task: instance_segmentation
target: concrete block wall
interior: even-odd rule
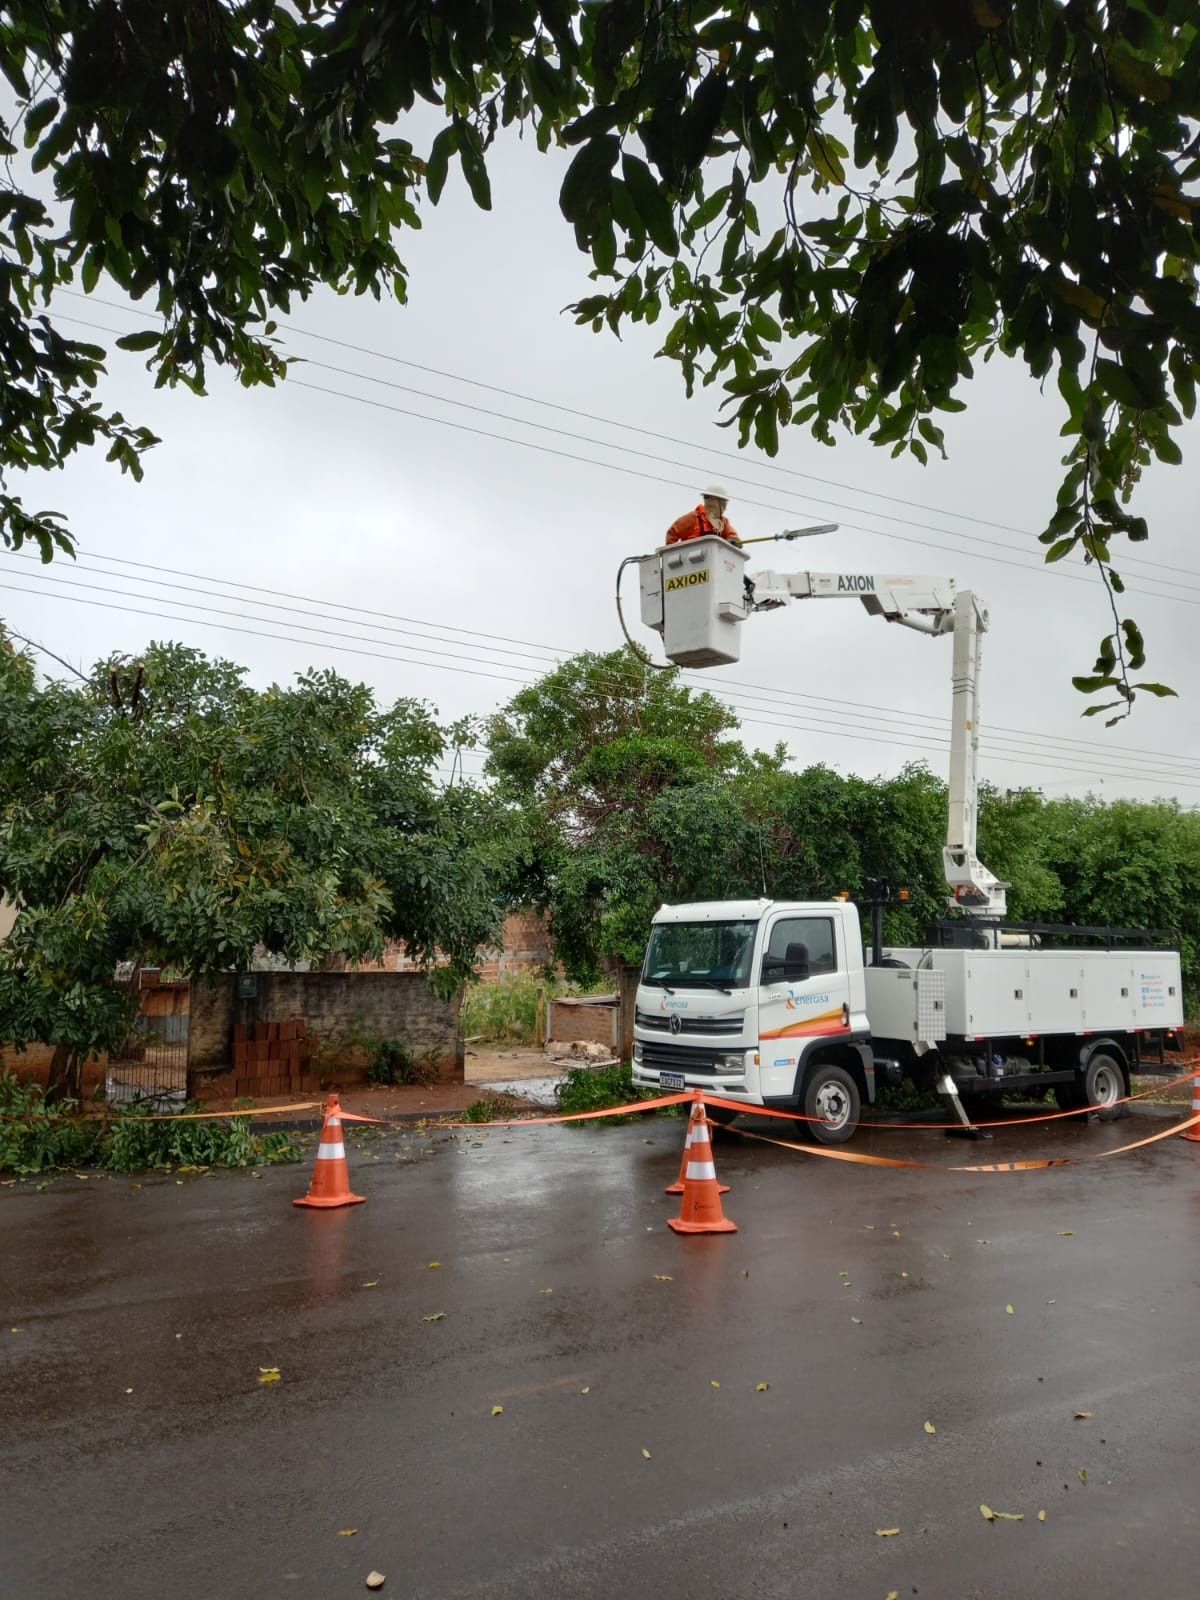
[[[444,1080],[462,1081],[463,1049],[458,1034],[459,999],[447,1002],[435,996],[424,974],[413,972],[255,972],[255,996],[239,999],[235,975],[224,975],[211,985],[198,982],[192,986],[188,1071],[218,1070],[232,1064],[234,1026],[303,1021],[307,1036],[316,1040],[319,1048],[312,1070],[326,1077],[332,1071],[348,1082],[364,1064],[362,1051],[352,1043],[353,1035],[400,1040],[415,1055],[434,1053]]]

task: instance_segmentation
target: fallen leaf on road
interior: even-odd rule
[[[281,1373],[279,1367],[263,1367],[259,1366],[259,1382],[265,1384],[279,1382],[281,1379]]]
[[[854,1324],[858,1325],[862,1325],[862,1319],[852,1316],[850,1320]]]
[[[1069,1230],[1067,1231],[1060,1231],[1058,1237],[1073,1237],[1073,1231]]]
[[[366,1585],[369,1589],[376,1590],[381,1589],[384,1585],[386,1581],[385,1575],[377,1571],[372,1571],[367,1577],[365,1581]]]
[[[756,1392],[766,1392],[769,1388],[769,1384],[766,1382],[759,1382],[756,1386]]]
[[[81,1181],[88,1181],[88,1175],[77,1173],[72,1174],[77,1177]]]
[[[422,1317],[422,1321],[427,1322],[436,1322],[444,1319],[446,1313],[442,1312],[437,1312]]]
[[[886,1600],[899,1600],[899,1591],[894,1590],[889,1592],[885,1599]]]
[[[852,1283],[850,1280],[846,1280],[841,1286],[845,1289],[852,1287]]]
[[[580,1390],[581,1395],[585,1395],[589,1394],[590,1390],[590,1386],[585,1386]]]
[[[1080,1469],[1078,1475],[1081,1482],[1086,1484],[1088,1480],[1087,1469]]]
[[[889,1537],[896,1536],[902,1531],[898,1528],[892,1528],[890,1529],[878,1529],[874,1531],[877,1537]]]
[[[985,1504],[981,1503],[979,1508],[982,1516],[989,1521],[995,1521],[995,1514],[991,1508]]]
[[[719,1390],[720,1386],[719,1381],[715,1380],[711,1380],[710,1385],[714,1390]]]
[[[503,1414],[504,1407],[497,1405],[492,1407],[491,1414],[493,1417],[497,1417]]]
[[[10,1333],[15,1334],[23,1333],[24,1329],[23,1328],[14,1326],[15,1327],[10,1327]]]
[[[1038,1511],[1037,1520],[1044,1523],[1047,1515],[1046,1511],[1044,1509]]]
[[[648,1460],[652,1459],[651,1452],[643,1447],[642,1452],[644,1459]]]
[[[864,1225],[865,1231],[875,1231],[875,1225]]]
[[[655,1274],[654,1277],[655,1281],[665,1282],[669,1282],[673,1281],[673,1277],[670,1275]]]
[[[1056,1299],[1050,1299],[1045,1303],[1049,1306],[1056,1305]]]
[[[849,1278],[849,1273],[845,1270],[841,1270],[838,1275],[843,1278]]]
[[[542,1295],[549,1295],[553,1293],[552,1288],[545,1288],[540,1291]]]
[[[1007,1314],[1011,1315],[1015,1314],[1013,1306],[1010,1304],[1006,1304],[1005,1310]]]
[[[371,1280],[362,1283],[362,1288],[372,1288],[378,1286],[379,1280]]]
[[[902,1279],[906,1279],[910,1276],[907,1271],[902,1271],[901,1274]]]
[[[977,1243],[981,1245],[987,1245],[991,1242],[986,1239],[977,1239]]]
[[[750,1277],[750,1269],[743,1269],[743,1275],[746,1279]]]
[[[924,1424],[924,1431],[930,1435],[935,1435],[937,1431],[935,1426],[931,1421],[927,1420]]]
[[[348,1528],[346,1529],[339,1530],[339,1536],[347,1537],[356,1536],[358,1532],[358,1528]]]
[[[1093,1415],[1092,1411],[1078,1410],[1074,1412],[1074,1420],[1083,1420],[1090,1419]]]
[[[901,1233],[897,1230],[893,1230],[893,1236],[898,1238],[901,1237]]]
[[[134,1391],[132,1387],[126,1387],[123,1392],[127,1395],[132,1395]]]
[[[433,1261],[428,1264],[429,1270],[435,1270],[440,1269],[441,1265],[440,1261]]]

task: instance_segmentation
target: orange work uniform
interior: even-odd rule
[[[680,517],[671,525],[666,538],[667,545],[685,541],[716,533],[705,506],[701,503],[695,510]],[[737,542],[739,535],[726,517],[721,537],[733,542]]]

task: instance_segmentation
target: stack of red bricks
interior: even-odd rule
[[[299,1020],[234,1026],[234,1047],[235,1093],[240,1096],[269,1096],[293,1093],[311,1094],[319,1091],[319,1080],[312,1070],[312,1062],[318,1048],[318,1041],[306,1035],[305,1021]]]

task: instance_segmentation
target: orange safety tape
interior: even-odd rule
[[[1180,1134],[1200,1124],[1200,1113],[1196,1113],[1178,1124],[1144,1138],[1110,1150],[1075,1156],[997,1163],[962,1165],[947,1165],[910,1161],[776,1139],[736,1127],[727,1130],[746,1138],[811,1155],[861,1165],[940,1172],[987,1174],[1033,1171],[1105,1159],[1132,1151]]]
[[[259,1108],[251,1108],[203,1113],[172,1113],[137,1115],[138,1122],[229,1119],[233,1117],[250,1117],[274,1115],[312,1109],[325,1109],[327,1101],[318,1101]],[[52,1122],[107,1123],[121,1119],[119,1112],[115,1117],[99,1113],[71,1115],[31,1114],[25,1115],[0,1115],[0,1122]],[[373,1121],[377,1119],[356,1117],[343,1112],[344,1117],[351,1116],[352,1120]]]
[[[791,1121],[820,1122],[826,1119],[808,1116],[797,1111],[782,1111],[705,1093],[705,1102],[758,1116],[782,1118]],[[971,1123],[972,1127],[983,1129],[1013,1126],[1024,1126],[1082,1115],[1081,1109],[1048,1113],[1036,1113],[1013,1118]],[[1162,1093],[1191,1081],[1199,1075],[1194,1069],[1200,1065],[1200,1057],[1190,1064],[1194,1068],[1178,1078],[1108,1103],[1112,1107],[1130,1103]],[[894,1131],[935,1131],[962,1128],[961,1122],[934,1123],[928,1122],[891,1123],[871,1121],[860,1124],[867,1128]]]

